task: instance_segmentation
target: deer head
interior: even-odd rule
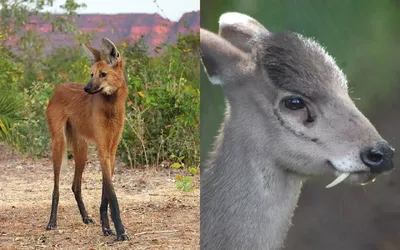
[[[239,140],[249,149],[249,153],[266,162],[273,162],[274,167],[303,176],[330,175],[338,177],[328,187],[335,185],[347,178],[350,182],[362,184],[374,180],[377,174],[393,169],[392,159],[394,150],[379,134],[371,123],[357,108],[349,96],[346,77],[330,55],[315,41],[296,33],[272,33],[251,17],[237,13],[227,13],[221,16],[219,36],[201,28],[201,56],[204,67],[211,82],[222,86],[227,102],[229,113],[224,126],[234,127]],[[269,166],[260,166],[261,169]]]

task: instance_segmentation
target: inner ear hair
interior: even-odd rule
[[[247,59],[247,55],[242,51],[236,47],[231,44],[230,42],[214,33],[204,29],[200,29],[200,50],[201,60],[210,81],[214,84],[225,84],[224,80],[230,78],[232,73],[236,72],[241,70],[241,63]]]
[[[82,46],[86,54],[90,59],[92,64],[93,64],[101,60],[101,55],[100,51],[92,47],[86,43],[83,43]]]
[[[102,50],[101,57],[103,61],[112,66],[115,66],[116,64],[120,59],[120,54],[117,49],[115,45],[112,41],[107,38],[102,38]]]
[[[264,36],[269,34],[268,30],[261,24],[257,21],[251,17],[244,14],[239,13],[235,12],[229,12],[221,15],[219,22],[219,35],[223,37],[230,42],[235,46],[243,51],[247,53],[252,51],[254,45],[257,41],[259,36]]]

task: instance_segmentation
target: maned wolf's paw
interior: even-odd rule
[[[51,222],[47,225],[46,230],[53,230],[57,228],[57,224],[55,222]]]
[[[124,234],[117,235],[117,236],[116,240],[119,241],[125,241],[130,239],[130,235],[127,233],[122,233]]]
[[[115,235],[113,231],[111,230],[113,229],[109,229],[105,228],[107,229],[103,229],[103,233],[105,237],[106,236]]]
[[[86,224],[95,224],[95,220],[89,217],[87,217],[83,219],[83,222]]]

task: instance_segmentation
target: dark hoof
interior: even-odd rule
[[[49,223],[46,228],[46,230],[53,230],[57,228],[57,227],[56,223]]]
[[[86,224],[95,224],[95,220],[89,217],[87,217],[83,219],[83,222]]]
[[[119,241],[125,241],[130,239],[130,237],[128,233],[122,233],[124,234],[117,235],[117,236],[116,240]]]
[[[105,237],[106,236],[115,235],[113,231],[111,230],[113,229],[103,229],[103,233]]]

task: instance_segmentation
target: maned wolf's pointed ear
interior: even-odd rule
[[[102,60],[111,66],[115,66],[118,61],[120,60],[120,54],[117,49],[113,42],[107,38],[102,38],[102,46],[101,44],[102,50]]]
[[[224,84],[226,79],[230,79],[230,74],[233,72],[237,72],[240,68],[240,64],[247,58],[245,54],[226,40],[218,35],[204,29],[200,29],[200,51],[202,63],[208,76],[210,81],[214,84]]]
[[[257,42],[257,38],[264,35],[268,35],[269,31],[261,24],[257,21],[251,17],[240,13],[234,12],[229,12],[221,15],[219,21],[219,34],[234,45],[239,48],[245,52],[251,52],[251,49],[254,48],[254,43]]]
[[[87,55],[90,59],[92,64],[93,64],[101,60],[100,52],[96,49],[92,48],[91,46],[86,43],[85,42],[82,46]]]

